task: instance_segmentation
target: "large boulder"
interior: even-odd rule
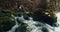
[[[50,25],[52,25],[57,22],[57,18],[55,14],[53,12],[52,14],[50,10],[50,12],[48,11],[40,10],[40,9],[36,11],[33,13],[33,20],[42,22],[46,23]]]

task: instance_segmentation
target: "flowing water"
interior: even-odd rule
[[[60,13],[56,13],[57,17],[57,24],[59,24],[59,26],[57,27],[53,27],[45,23],[42,23],[38,21],[33,21],[33,18],[29,17],[29,20],[25,20],[23,17],[23,15],[20,17],[15,17],[13,14],[12,17],[14,17],[15,21],[16,24],[11,28],[12,29],[6,32],[22,32],[20,30],[14,31],[17,29],[21,28],[22,24],[20,24],[23,23],[24,23],[28,25],[29,26],[26,26],[27,31],[26,29],[26,31],[22,30],[25,32],[60,32]],[[21,22],[21,23],[19,23],[18,23],[17,19]]]
[[[57,22],[59,25],[58,27],[55,27],[55,32],[60,32],[60,13],[59,11],[58,13],[56,13],[57,18]]]

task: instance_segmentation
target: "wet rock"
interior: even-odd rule
[[[17,32],[26,32],[27,30],[27,28],[25,27],[29,26],[25,23],[23,23],[14,31]]]
[[[37,10],[37,11],[33,13],[33,19],[34,21],[38,21],[46,23],[52,26],[55,25],[53,24],[57,22],[57,17],[55,17],[54,14],[49,13],[49,10],[48,12],[49,14],[45,14],[44,10],[39,10],[41,9]],[[48,15],[50,14],[50,16]],[[53,15],[53,16],[52,16],[52,15]]]

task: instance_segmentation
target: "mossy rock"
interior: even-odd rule
[[[1,10],[0,13],[0,26],[1,28],[0,29],[3,29],[3,31],[7,31],[7,30],[11,29],[11,27],[16,23],[10,19],[12,19],[11,15],[11,11],[9,11]],[[2,26],[4,27],[1,27]]]

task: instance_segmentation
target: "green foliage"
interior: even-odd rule
[[[12,14],[16,14],[15,13],[14,11],[0,11],[0,22],[12,22],[12,18],[13,19],[11,16]]]

